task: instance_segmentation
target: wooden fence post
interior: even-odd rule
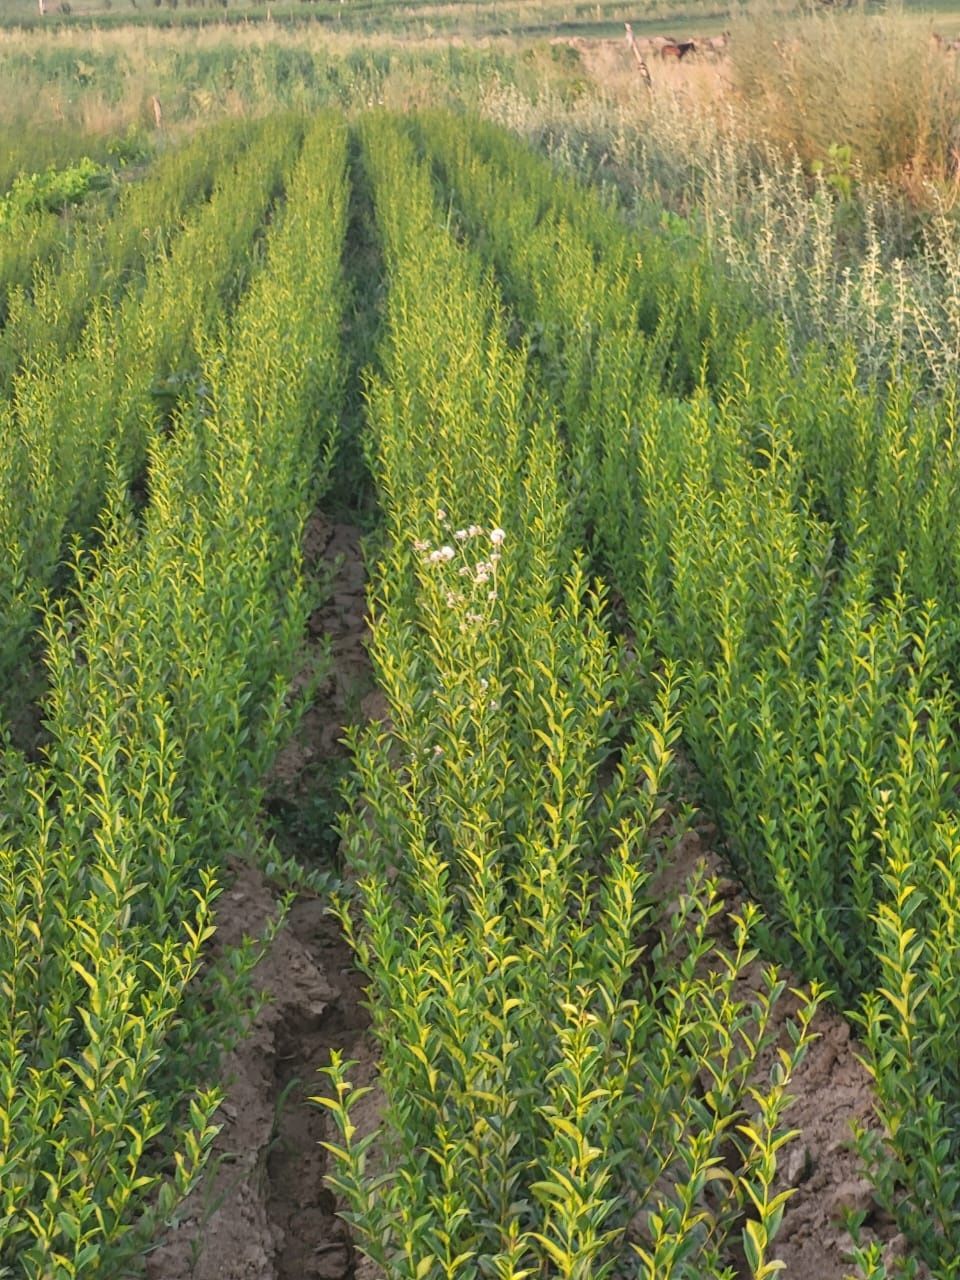
[[[636,60],[641,74],[648,88],[652,92],[653,88],[649,70],[637,44],[630,22],[625,22],[626,37],[626,41]]]

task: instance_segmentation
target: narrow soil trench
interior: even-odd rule
[[[377,1273],[354,1250],[334,1196],[323,1184],[327,1163],[322,1143],[338,1139],[333,1118],[308,1099],[325,1088],[320,1074],[334,1049],[356,1063],[350,1074],[354,1085],[374,1087],[351,1114],[362,1136],[376,1127],[381,1106],[374,1049],[369,1039],[362,978],[353,967],[352,954],[323,898],[301,892],[254,974],[255,989],[264,1002],[248,1034],[224,1062],[221,1082],[228,1095],[216,1118],[222,1125],[206,1175],[147,1258],[147,1280],[369,1280]],[[348,762],[342,736],[347,725],[380,717],[384,703],[373,687],[367,650],[365,579],[360,527],[316,513],[307,524],[303,546],[306,574],[322,589],[322,601],[309,618],[295,693],[310,689],[318,669],[325,672],[293,736],[276,761],[267,785],[266,817],[282,853],[311,868],[335,867],[338,853],[335,819],[339,803],[338,782]],[[350,208],[344,267],[348,290],[342,346],[347,360],[342,447],[335,473],[330,509],[361,513],[370,497],[360,441],[364,415],[363,370],[377,344],[385,274],[373,220],[372,200],[355,135],[350,142]],[[237,864],[233,886],[219,901],[212,959],[247,936],[259,937],[276,914],[279,894],[250,864]]]
[[[345,1224],[336,1215],[336,1197],[324,1187],[326,1154],[321,1144],[336,1137],[327,1111],[308,1100],[325,1086],[318,1073],[335,1049],[359,1063],[353,1074],[358,1083],[369,1084],[375,1075],[375,1054],[367,1039],[363,984],[336,921],[321,900],[300,898],[292,906],[286,927],[303,948],[334,991],[318,1024],[284,1022],[275,1040],[274,1091],[276,1099],[275,1134],[266,1158],[266,1210],[275,1243],[274,1272],[277,1280],[334,1280],[354,1274],[356,1261]],[[296,813],[307,813],[323,824],[317,835],[328,841],[337,800],[334,784],[344,757],[343,731],[350,722],[368,717],[376,708],[366,650],[365,577],[358,528],[314,518],[307,530],[306,562],[333,566],[329,595],[309,619],[309,644],[329,647],[330,672],[303,718],[297,734],[279,758],[272,775]],[[376,1127],[376,1111],[367,1100],[365,1128]]]
[[[263,1003],[247,1035],[224,1062],[221,1081],[227,1095],[215,1119],[222,1126],[205,1176],[145,1260],[148,1280],[337,1280],[355,1275],[356,1258],[334,1197],[323,1185],[327,1159],[321,1143],[334,1137],[331,1120],[308,1099],[324,1088],[319,1073],[335,1048],[359,1063],[351,1075],[358,1085],[375,1082],[375,1055],[368,1040],[362,981],[338,926],[319,897],[301,893],[257,968],[254,983]],[[307,529],[306,560],[333,568],[327,597],[311,618],[299,683],[307,681],[329,646],[330,668],[294,737],[282,753],[271,776],[269,809],[286,818],[301,855],[306,855],[312,833],[322,852],[329,843],[329,829],[296,820],[320,790],[325,802],[313,819],[330,814],[327,792],[343,756],[342,731],[365,701],[374,715],[378,701],[362,698],[370,683],[365,643],[364,577],[359,529],[315,516]],[[246,936],[260,936],[277,911],[277,894],[257,868],[240,861],[231,868],[235,880],[219,901],[212,960]],[[376,1126],[377,1099],[372,1093],[359,1120],[365,1132]]]

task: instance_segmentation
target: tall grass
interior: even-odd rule
[[[53,34],[0,31],[0,117],[11,129],[43,129],[52,117],[61,121],[66,131],[81,129],[99,137],[124,134],[130,127],[154,133],[153,97],[160,98],[164,133],[224,115],[261,115],[272,110],[359,106],[472,101],[485,81],[496,75],[534,96],[551,86],[561,92],[566,84],[583,80],[581,69],[542,53],[524,59],[516,42],[510,39],[474,47],[428,35],[402,42],[378,29],[356,35],[316,25],[289,29],[273,24],[252,24],[235,30],[213,27],[199,31],[123,28],[115,30],[66,30]]]
[[[317,0],[164,0],[158,5],[145,0],[74,0],[69,15],[59,11],[59,0],[49,0],[47,16],[40,18],[36,0],[6,0],[0,19],[0,26],[16,27],[36,33],[76,29],[129,27],[198,30],[217,28],[222,31],[265,22],[273,30],[324,27],[369,33],[387,32],[393,37],[412,39],[434,35],[489,38],[506,32],[537,35],[554,30],[605,31],[637,13],[621,0],[418,0],[398,5],[395,0],[350,0],[349,4],[332,7]],[[722,4],[705,11],[701,0],[650,0],[644,16],[662,29],[672,22],[718,25],[726,15]]]
[[[910,171],[909,191],[886,180],[868,180],[863,168],[836,148],[816,174],[810,172],[796,152],[783,151],[763,134],[762,122],[751,131],[749,102],[740,107],[729,98],[699,106],[679,89],[651,95],[643,89],[623,100],[591,96],[568,102],[548,93],[535,102],[505,82],[490,82],[480,102],[483,114],[528,140],[562,166],[604,190],[635,230],[637,251],[649,254],[653,243],[682,260],[706,254],[716,275],[726,278],[748,305],[787,322],[793,352],[814,341],[835,352],[852,342],[862,378],[889,378],[907,361],[921,370],[921,378],[934,392],[951,387],[960,372],[960,230],[953,208],[956,185],[927,170]]]
[[[751,128],[812,169],[814,165],[844,164],[870,180],[886,180],[922,198],[924,183],[935,182],[953,190],[960,170],[960,80],[955,59],[937,48],[914,16],[894,7],[879,13],[815,9],[796,17],[761,6],[749,11],[735,24],[730,48],[735,89]]]

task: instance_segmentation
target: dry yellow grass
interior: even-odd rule
[[[902,12],[812,12],[800,18],[783,17],[768,10],[735,24],[731,52],[738,100],[755,127],[782,148],[796,153],[808,168],[837,157],[838,148],[849,148],[851,164],[869,176],[887,178],[911,190],[924,180],[953,181],[960,167],[960,78],[956,58],[940,51],[930,39],[930,19]]]

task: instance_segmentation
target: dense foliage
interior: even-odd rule
[[[654,679],[649,649],[631,657],[610,633],[605,592],[587,577],[564,481],[563,451],[551,412],[526,394],[526,351],[510,351],[498,299],[478,260],[438,225],[428,173],[395,123],[380,120],[363,131],[390,281],[382,373],[368,389],[371,465],[383,502],[384,546],[374,574],[372,654],[390,719],[355,737],[356,787],[344,830],[359,893],[359,921],[341,903],[341,917],[371,986],[388,1106],[376,1179],[363,1175],[370,1138],[354,1142],[349,1112],[356,1096],[335,1061],[333,1107],[345,1135],[333,1181],[347,1198],[360,1245],[392,1276],[607,1276],[624,1267],[642,1277],[729,1276],[730,1238],[741,1240],[753,1277],[774,1274],[771,1247],[788,1195],[773,1190],[790,1072],[806,1048],[815,1001],[803,998],[791,1038],[768,1074],[759,1063],[771,1046],[770,1018],[784,983],[769,970],[755,995],[743,995],[755,914],[738,919],[729,952],[711,931],[720,907],[713,884],[697,883],[647,947],[639,939],[651,911],[649,882],[676,732],[677,686],[669,666]]]
[[[682,672],[682,727],[739,876],[766,910],[765,948],[835,990],[861,1027],[887,1143],[866,1153],[879,1196],[913,1236],[927,1262],[948,1276],[960,1243],[954,1001],[959,984],[954,883],[957,875],[955,688],[957,627],[955,399],[922,396],[923,368],[905,367],[896,383],[862,382],[855,353],[789,352],[774,325],[748,323],[734,299],[721,300],[695,260],[660,266],[672,246],[651,236],[634,260],[608,209],[557,181],[551,167],[489,127],[465,128],[442,119],[427,122],[422,132],[450,200],[480,237],[535,345],[537,378],[554,405],[568,446],[568,475],[597,559],[622,593],[633,629]]]
[[[307,608],[299,566],[302,523],[329,470],[340,384],[338,280],[345,221],[345,131],[323,118],[308,128],[283,120],[261,129],[237,164],[248,202],[229,209],[207,206],[161,269],[182,272],[163,289],[167,325],[156,333],[157,353],[192,350],[198,367],[165,426],[145,417],[155,367],[147,362],[130,420],[139,437],[102,439],[111,421],[109,401],[85,416],[102,438],[69,438],[73,420],[65,417],[56,440],[68,470],[53,474],[48,434],[45,483],[93,474],[87,510],[97,519],[98,546],[74,552],[72,589],[44,612],[43,635],[49,690],[44,702],[48,736],[40,761],[30,762],[10,747],[4,755],[0,875],[0,1261],[25,1278],[113,1275],[146,1196],[153,1208],[139,1224],[141,1234],[193,1183],[211,1138],[219,1093],[194,1074],[204,1055],[184,1050],[210,1002],[192,999],[226,857],[249,842],[261,778],[287,724],[286,693]],[[150,502],[139,519],[129,497],[130,466],[148,462]],[[33,535],[44,565],[58,563],[63,527],[56,521]],[[82,358],[103,377],[117,377],[116,352],[86,345]],[[251,251],[251,236],[282,189],[262,262]],[[221,999],[235,997],[249,954],[221,977]],[[231,320],[221,310],[242,279],[250,283]],[[80,511],[72,489],[62,510]]]
[[[385,710],[347,734],[353,767],[340,820],[344,877],[332,904],[367,982],[385,1106],[377,1133],[356,1132],[350,1064],[334,1056],[322,1099],[340,1130],[329,1172],[358,1244],[390,1278],[638,1275],[685,1280],[775,1275],[790,1086],[825,991],[853,1018],[874,1084],[878,1126],[858,1139],[876,1194],[935,1276],[950,1277],[960,1252],[960,1163],[957,660],[960,655],[960,475],[955,392],[910,346],[872,364],[856,339],[805,343],[796,328],[763,319],[684,220],[632,229],[616,208],[500,129],[471,116],[366,114],[350,131],[340,117],[285,114],[227,124],[166,152],[51,248],[48,209],[25,212],[25,239],[0,239],[5,324],[0,332],[0,662],[6,719],[0,763],[0,1272],[35,1280],[116,1275],[198,1177],[217,1123],[216,1044],[242,1024],[253,942],[214,976],[204,965],[228,858],[257,846],[262,778],[294,718],[290,686],[310,602],[300,551],[307,514],[338,474],[345,406],[363,400],[362,448],[379,509],[370,549],[370,655]],[[751,903],[731,921],[714,884],[699,875],[665,908],[657,878],[693,797],[718,820],[726,856]],[[367,221],[384,279],[343,278],[376,258],[344,256],[348,220]],[[773,1042],[786,976],[799,975],[787,1036]],[[697,796],[681,793],[679,753],[695,765]],[[876,1280],[886,1273],[874,1248],[857,1261]],[[19,726],[25,712],[41,726],[26,747]],[[350,305],[381,314],[344,321]]]

